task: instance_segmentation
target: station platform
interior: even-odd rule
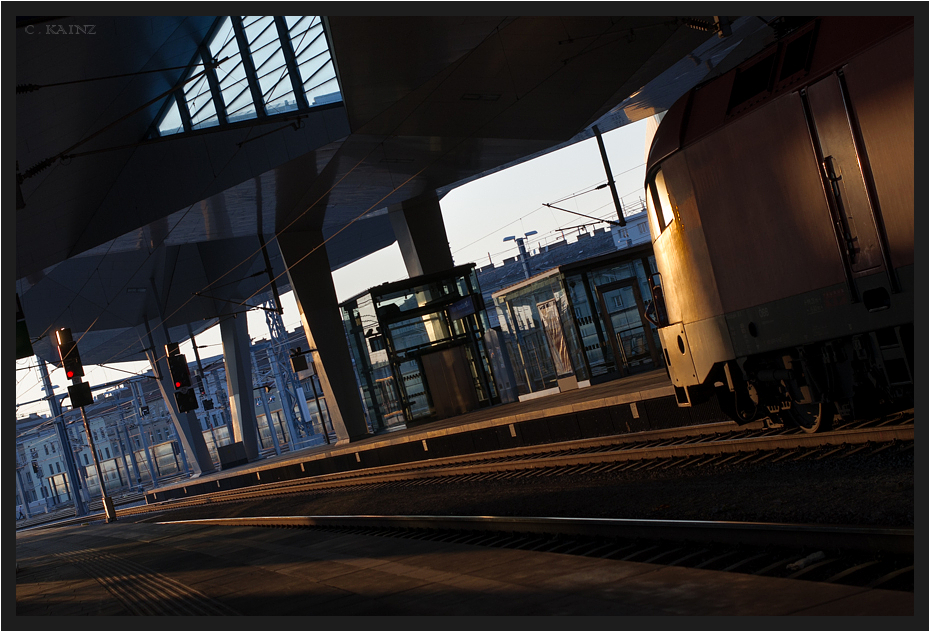
[[[123,518],[112,524],[98,522],[17,532],[16,616],[21,617],[100,615],[223,615],[360,616],[383,615],[436,616],[504,615],[527,616],[783,616],[787,615],[850,616],[863,615],[914,616],[914,593],[909,593],[550,553],[312,530],[185,524],[159,525],[151,517],[140,523]]]
[[[678,408],[673,390],[665,370],[656,370],[584,388],[575,389],[529,400],[485,408],[467,414],[368,437],[350,443],[316,446],[240,465],[162,486],[145,493],[148,503],[265,483],[409,462],[505,449],[707,423],[730,421],[713,401],[687,408]]]

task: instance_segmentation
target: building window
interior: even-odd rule
[[[50,476],[54,476],[55,473],[53,468],[52,464],[48,464],[48,467]]]
[[[645,234],[646,232],[646,225],[643,223],[642,223],[638,225],[639,232],[642,234]]]
[[[62,473],[61,472],[60,462],[57,462],[56,460],[55,466],[58,473]]]
[[[106,447],[105,450],[107,459],[111,458],[110,452],[108,447]]]
[[[56,445],[53,441],[51,444],[51,451],[52,453],[56,453]]]
[[[43,447],[46,455],[49,455],[49,449],[47,444],[43,444]]]
[[[83,457],[84,459],[85,465],[89,465],[89,462],[88,457],[86,453],[83,453]]]

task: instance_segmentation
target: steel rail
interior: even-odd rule
[[[865,447],[871,444],[914,440],[914,424],[893,426],[859,427],[814,435],[796,432],[767,429],[757,432],[743,429],[720,433],[716,423],[703,427],[692,427],[642,433],[638,437],[626,436],[603,440],[582,440],[553,445],[529,446],[498,451],[447,457],[319,475],[311,477],[263,483],[158,502],[138,507],[119,509],[116,515],[130,515],[209,504],[215,504],[350,487],[392,484],[412,481],[499,474],[508,473],[557,472],[558,468],[586,466],[602,470],[616,464],[678,459],[678,464],[694,463],[697,457],[730,455],[728,460],[744,455],[735,462],[741,462],[757,453],[773,454],[780,450],[815,449],[820,447],[857,445]],[[641,469],[635,463],[631,469]]]
[[[754,546],[782,546],[796,549],[805,546],[820,549],[914,555],[914,529],[880,528],[834,525],[717,521],[535,517],[476,516],[431,516],[342,515],[338,516],[270,516],[161,521],[154,524],[169,525],[287,527],[329,527],[398,530],[424,529],[560,536],[581,536],[593,538],[667,540]]]
[[[800,434],[752,437],[735,439],[723,438],[693,443],[621,448],[595,452],[585,451],[579,454],[551,454],[552,450],[535,458],[526,458],[529,448],[522,448],[510,458],[496,458],[491,454],[438,458],[430,461],[383,466],[315,476],[310,480],[302,479],[265,483],[237,489],[216,491],[190,498],[168,500],[151,506],[178,507],[201,503],[214,503],[305,492],[333,488],[339,488],[431,478],[486,474],[586,465],[600,465],[624,462],[727,454],[736,455],[790,449],[905,441],[914,440],[914,426],[857,429],[816,435]],[[564,445],[559,451],[566,452]]]
[[[699,443],[717,440],[722,435],[733,438],[745,437],[802,436],[801,431],[795,428],[765,428],[761,423],[734,429],[733,422],[714,422],[706,424],[651,430],[628,434],[575,440],[550,444],[535,445],[469,454],[435,458],[314,476],[314,480],[341,479],[356,476],[369,476],[373,471],[383,472],[434,468],[444,464],[486,462],[519,458],[526,460],[535,456],[570,451],[577,453],[581,450],[599,451],[624,449],[651,444],[660,445],[690,440]],[[298,457],[292,457],[238,471],[239,474],[255,474],[258,482],[262,473],[269,469],[298,465],[304,470],[304,464],[322,458],[354,455],[358,459],[359,452],[376,447],[369,445],[360,449],[349,447],[305,460]],[[878,420],[858,420],[844,423],[843,427],[836,428],[832,434],[873,426],[878,421],[885,425],[893,424],[910,415],[913,424],[913,411],[903,411]],[[276,486],[301,485],[305,483],[301,478],[275,482]],[[435,438],[428,435],[411,439],[415,444]],[[824,433],[814,437],[824,437],[832,433]],[[266,484],[257,483],[253,488]],[[181,483],[172,487],[185,486]],[[232,493],[236,490],[226,490]]]

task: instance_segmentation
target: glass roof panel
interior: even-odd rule
[[[208,80],[202,62],[198,56],[197,63],[192,70],[191,77],[201,74],[200,76],[186,83],[183,90],[191,118],[192,129],[198,129],[218,124],[216,112]]]
[[[168,135],[177,133],[183,131],[183,124],[179,112],[177,103],[173,95],[168,97],[171,104],[158,126],[158,131],[160,135]]]
[[[298,69],[307,99],[311,106],[340,101],[342,99],[330,53],[323,28],[322,19],[318,16],[304,16],[300,17],[286,16],[285,20],[289,28],[289,34],[292,44]]]
[[[226,109],[227,121],[232,122],[256,117],[256,109],[249,90],[248,82],[238,44],[230,17],[225,17],[209,45],[210,52],[218,61],[228,57],[230,58],[218,66],[216,70],[217,79]]]
[[[288,68],[290,51],[283,50],[274,16],[240,16],[248,51],[241,50],[232,18],[226,16],[221,18],[212,36],[205,44],[211,56],[221,63],[213,70],[228,123],[255,118],[259,111],[254,99],[243,56],[248,53],[255,69],[254,81],[262,100],[265,113],[270,116],[296,110],[302,107],[294,95],[294,84],[302,85],[310,106],[340,101],[341,96],[323,26],[322,18],[318,16],[283,16],[299,77],[290,78]],[[184,75],[189,78],[204,72],[186,84],[176,93],[190,116],[192,130],[220,124],[208,75],[199,54],[192,61],[190,70]],[[173,96],[168,98],[156,125],[159,136],[184,131],[179,102]]]

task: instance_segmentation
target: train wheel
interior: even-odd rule
[[[790,408],[782,411],[781,416],[795,424],[806,433],[813,433],[829,431],[832,427],[833,419],[836,409],[833,403],[826,402],[822,403],[801,404],[793,403]]]

